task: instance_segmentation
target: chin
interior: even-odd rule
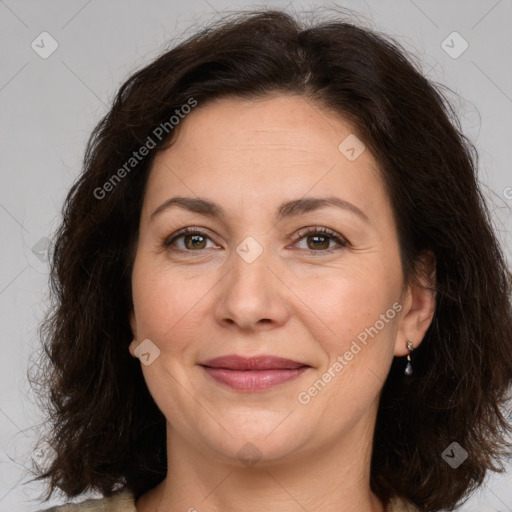
[[[210,432],[204,432],[204,443],[217,453],[224,462],[239,465],[250,467],[257,464],[261,466],[267,464],[272,465],[286,460],[293,457],[307,442],[310,437],[304,429],[291,424],[285,425],[288,419],[281,424],[275,421],[260,420],[259,424],[253,421],[250,425],[246,420],[240,423],[231,423],[224,421],[223,425],[229,434],[223,431],[221,436],[212,437]]]

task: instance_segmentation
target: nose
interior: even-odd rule
[[[220,297],[216,304],[215,315],[217,322],[224,326],[235,326],[243,330],[269,330],[284,325],[289,317],[289,291],[278,269],[280,265],[272,264],[272,257],[265,249],[255,260],[245,259],[234,251],[231,258],[232,262],[230,270],[219,284]]]

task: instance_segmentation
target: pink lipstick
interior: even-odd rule
[[[218,382],[240,391],[253,392],[262,391],[283,383],[290,381],[298,377],[307,370],[310,366],[306,364],[288,359],[266,355],[247,358],[234,355],[218,357],[201,363],[200,364],[210,376]]]

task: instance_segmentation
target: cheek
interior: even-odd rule
[[[198,327],[202,310],[201,306],[208,292],[215,283],[206,274],[203,279],[189,279],[176,271],[171,272],[168,268],[142,261],[134,269],[132,280],[133,296],[137,325],[137,334],[140,339],[148,338],[160,345],[169,345],[168,340],[173,340],[172,346],[176,348],[183,337],[184,329],[188,330],[192,324]]]
[[[137,336],[139,340],[150,339],[158,348],[160,353],[153,363],[147,366],[142,365],[142,369],[148,389],[162,411],[175,411],[187,404],[194,410],[193,403],[188,404],[190,397],[186,390],[194,388],[190,381],[191,375],[187,372],[189,364],[193,364],[195,360],[195,347],[193,340],[198,338],[198,330],[202,324],[202,300],[212,285],[205,280],[192,281],[182,277],[176,272],[171,272],[168,267],[156,264],[148,259],[141,258],[135,265],[132,277],[133,298],[137,325]]]
[[[375,265],[368,264],[357,268],[355,266],[330,272],[312,279],[302,276],[293,287],[303,304],[302,308],[305,315],[312,319],[312,324],[317,325],[318,342],[323,340],[325,351],[339,353],[345,345],[376,323],[379,330],[388,331],[397,315],[393,305],[400,298],[400,280],[396,271],[391,271],[375,260]],[[381,315],[385,316],[384,327],[382,324]]]
[[[315,288],[305,281],[301,285],[301,290],[297,293],[315,314],[308,313],[311,320],[308,327],[325,356],[316,376],[306,383],[299,398],[301,404],[308,403],[317,416],[330,418],[331,423],[342,427],[349,418],[357,419],[366,412],[376,398],[384,382],[394,355],[393,351],[397,321],[402,308],[399,299],[400,282],[397,276],[378,271],[376,265],[372,271],[356,272],[326,281],[317,278]]]

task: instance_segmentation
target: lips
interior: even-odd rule
[[[297,369],[308,365],[295,361],[283,358],[271,356],[259,356],[247,358],[239,356],[234,355],[230,356],[221,356],[201,363],[202,366],[206,366],[212,368],[222,368],[232,370],[265,370],[288,369]]]
[[[311,367],[307,364],[283,358],[271,356],[259,356],[247,358],[234,355],[214,358],[200,363],[208,375],[216,381],[233,389],[240,391],[251,392],[262,391],[297,378]]]

